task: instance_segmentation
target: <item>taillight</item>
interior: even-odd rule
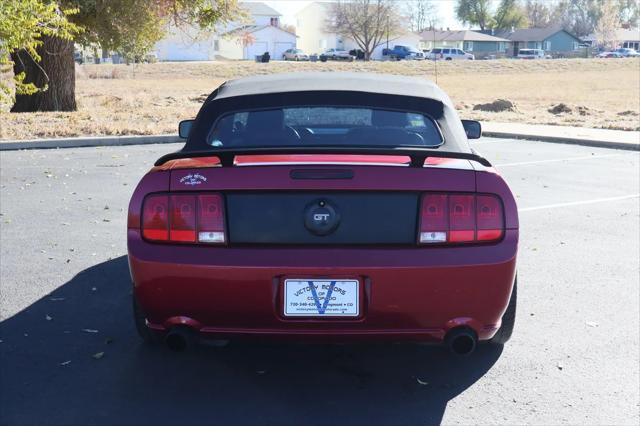
[[[449,195],[449,217],[450,223],[449,242],[469,242],[474,240],[475,234],[475,210],[474,206],[475,198],[473,195]]]
[[[172,195],[170,198],[170,205],[171,211],[169,233],[169,238],[171,241],[184,242],[196,242],[196,197],[192,195]]]
[[[198,243],[213,244],[225,244],[224,212],[223,197],[219,194],[202,194],[198,195],[184,194],[154,194],[147,197],[144,202],[142,220],[142,234],[145,239],[157,242]]]
[[[488,241],[497,240],[502,237],[504,226],[504,218],[501,201],[496,196],[484,195],[477,195],[476,201],[477,235],[477,240],[482,241]]]
[[[198,196],[198,241],[204,243],[225,243],[224,220],[224,211],[222,197],[218,194],[212,194],[210,195],[202,195]]]
[[[424,194],[421,203],[419,242],[422,244],[487,242],[499,240],[504,235],[504,215],[501,201],[497,196],[489,195],[455,194]]]
[[[156,241],[167,241],[169,238],[169,214],[168,197],[164,195],[151,195],[146,198],[144,203],[142,219],[142,233],[145,239]]]

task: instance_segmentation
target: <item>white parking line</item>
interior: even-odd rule
[[[484,144],[488,144],[504,142],[508,142],[508,140],[502,139],[496,139],[492,140],[483,140],[470,142],[472,146]]]
[[[565,207],[583,205],[590,204],[613,201],[617,201],[635,198],[639,198],[640,194],[633,194],[629,195],[615,197],[603,198],[573,202],[552,204],[540,206],[524,208],[517,209],[520,213],[525,212],[532,211]]]
[[[505,167],[527,165],[539,164],[548,163],[568,161],[572,161],[592,159],[597,159],[628,155],[634,155],[630,154],[616,153],[618,154],[595,155],[591,155],[576,157],[572,157],[557,159],[550,159],[519,162],[510,163],[496,164],[495,167]]]

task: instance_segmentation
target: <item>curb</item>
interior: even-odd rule
[[[0,151],[9,151],[31,149],[52,149],[67,148],[134,145],[176,143],[185,142],[178,135],[144,135],[142,136],[111,136],[76,138],[44,139],[28,140],[12,142],[0,142]],[[497,138],[517,139],[556,143],[570,144],[595,147],[640,151],[640,143],[621,142],[602,140],[572,138],[566,137],[492,131],[485,131],[482,136]]]
[[[153,144],[176,143],[185,142],[178,135],[144,135],[142,136],[115,136],[93,137],[73,138],[45,139],[27,140],[12,142],[0,142],[0,151],[8,151],[30,149],[50,149],[67,148],[88,147],[111,146],[138,145]]]
[[[502,132],[496,131],[483,131],[482,136],[487,137],[513,139],[537,141],[552,143],[571,144],[591,147],[595,147],[640,151],[640,143],[619,142],[603,140],[583,139],[558,136],[549,136],[529,134]]]

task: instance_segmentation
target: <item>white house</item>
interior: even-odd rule
[[[313,2],[297,13],[296,18],[297,22],[296,29],[298,37],[297,47],[309,54],[322,53],[330,48],[349,50],[359,49],[358,45],[352,38],[329,32],[325,30],[329,8],[332,4],[329,2]],[[401,45],[417,47],[420,41],[420,35],[409,32],[391,36],[389,40],[385,39],[382,42],[374,51],[370,59],[382,59],[382,51],[387,47],[392,48],[396,45]]]
[[[221,35],[219,42],[219,49],[217,53],[220,58],[231,59],[253,59],[257,56],[269,52],[272,59],[282,59],[284,51],[296,47],[296,35],[276,26],[270,25],[250,25],[237,28],[231,31]]]
[[[614,40],[612,40],[612,47],[616,47],[631,48],[636,50],[640,50],[640,29],[616,29]],[[598,35],[594,33],[582,38],[582,41],[591,46],[594,47],[601,45]]]
[[[309,54],[320,54],[330,48],[345,49],[344,42],[342,37],[334,33],[325,32],[325,26],[329,4],[325,2],[312,2],[296,14],[296,30],[298,37],[297,47]]]
[[[214,32],[202,32],[195,28],[180,28],[170,27],[164,39],[157,43],[155,51],[160,61],[202,61],[220,59],[252,59],[257,55],[268,51],[273,59],[280,59],[284,50],[296,47],[296,36],[280,27],[281,14],[264,3],[260,2],[243,2],[242,7],[247,10],[247,20],[243,22],[232,23]]]

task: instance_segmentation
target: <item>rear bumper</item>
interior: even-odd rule
[[[518,232],[510,229],[501,242],[488,246],[404,248],[257,248],[253,247],[223,248],[150,244],[141,239],[137,229],[128,229],[129,260],[135,295],[146,316],[150,328],[163,332],[176,325],[187,325],[214,338],[262,337],[301,340],[403,340],[440,341],[451,327],[470,326],[482,341],[495,335],[510,297],[515,274]],[[284,278],[358,278],[361,289],[361,316],[353,319],[332,318],[308,319],[284,317],[282,298]]]

